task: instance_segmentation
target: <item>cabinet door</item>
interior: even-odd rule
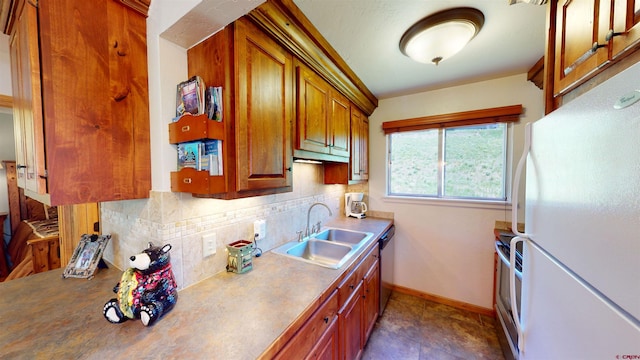
[[[612,57],[615,58],[621,55],[640,40],[640,1],[636,0],[615,0],[614,6],[613,25],[613,32],[617,35],[613,37],[612,42]]]
[[[38,29],[37,8],[30,3],[24,1],[21,8],[16,11],[17,21],[10,43],[10,50],[12,81],[12,88],[14,99],[14,131],[17,168],[17,178],[18,186],[26,190],[41,194],[46,193],[46,179],[44,149],[44,138],[42,114]]]
[[[364,342],[365,344],[372,331],[378,317],[380,305],[379,298],[379,286],[380,282],[379,263],[377,260],[374,265],[369,270],[364,279]]]
[[[116,200],[148,198],[151,185],[146,29],[146,17],[121,3],[108,0],[85,2],[72,0],[38,1],[38,12],[42,89],[42,96],[48,191],[52,206]]]
[[[338,318],[334,317],[331,323],[309,354],[304,358],[307,360],[339,360],[339,348]]]
[[[328,120],[330,131],[330,142],[329,146],[331,154],[344,157],[349,157],[350,131],[350,126],[351,122],[350,117],[350,103],[346,97],[332,89],[330,99],[330,115]]]
[[[362,120],[360,146],[360,180],[368,180],[368,168],[369,160],[368,156],[369,140],[369,123],[368,118],[363,115]]]
[[[338,300],[337,291],[334,291],[322,305],[310,317],[300,328],[296,334],[286,344],[275,357],[276,360],[280,359],[284,360],[310,358],[322,358],[330,352],[332,347],[337,349],[336,338],[337,340],[337,330],[336,325],[338,309]]]
[[[341,349],[340,353],[348,360],[360,358],[364,343],[363,338],[363,309],[364,305],[363,292],[363,282],[360,281],[351,297],[346,303],[339,315],[340,329]]]
[[[296,68],[297,76],[297,107],[296,148],[298,149],[327,154],[330,152],[329,147],[331,141],[329,125],[327,121],[329,114],[329,101],[331,89],[328,83],[307,67],[301,64],[297,64]]]
[[[351,109],[351,145],[350,164],[349,162],[350,170],[350,180],[360,180],[361,168],[361,161],[360,156],[361,150],[362,132],[362,128],[361,124],[363,115],[353,106]]]
[[[556,37],[554,94],[564,93],[579,83],[608,61],[609,55],[608,46],[598,47],[598,45],[606,45],[606,35],[610,27],[611,0],[585,0],[581,1],[569,0],[562,0],[557,2],[556,31]]]
[[[292,185],[291,166],[292,161],[291,148],[291,128],[293,100],[292,95],[292,57],[288,52],[246,20],[237,20],[236,25],[236,58],[237,68],[236,85],[237,89],[236,106],[237,185],[237,191],[286,187]]]
[[[350,166],[350,180],[355,181],[368,180],[368,119],[356,108],[352,106],[351,111],[351,143]]]

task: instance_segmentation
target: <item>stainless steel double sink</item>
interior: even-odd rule
[[[318,233],[307,237],[300,242],[296,241],[289,242],[272,250],[275,253],[306,262],[333,269],[339,269],[352,257],[353,257],[364,244],[373,237],[373,233],[356,231],[336,228],[328,228]]]

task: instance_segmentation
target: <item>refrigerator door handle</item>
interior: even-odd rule
[[[526,163],[527,158],[530,151],[531,145],[531,123],[527,123],[525,126],[525,131],[524,146],[522,155],[517,165],[513,183],[512,188],[512,226],[512,231],[515,235],[520,236],[527,236],[526,234],[518,231],[518,212],[519,186],[523,168]]]
[[[516,288],[515,283],[516,273],[515,264],[516,266],[515,257],[516,251],[510,251],[509,282],[511,309],[512,314],[516,327],[518,335],[518,344],[519,352],[522,353],[524,352],[524,342],[522,325],[520,317],[519,312],[516,295]],[[510,244],[511,249],[516,249],[516,244],[521,241],[526,239],[522,237],[517,236],[511,239]]]

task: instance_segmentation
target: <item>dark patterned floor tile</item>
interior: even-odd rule
[[[479,314],[464,310],[456,308],[446,305],[429,301],[425,301],[425,308],[424,312],[425,316],[438,316],[445,317],[468,322],[476,324],[481,324],[481,319]]]
[[[495,322],[493,318],[422,299],[418,297],[394,292],[383,315],[378,321],[365,349],[363,359],[418,359],[422,360],[433,359],[439,360],[480,359],[489,359],[504,360],[502,355],[495,328]]]
[[[420,343],[403,336],[398,336],[396,333],[388,331],[382,328],[376,328],[369,339],[363,353],[362,360],[419,360],[420,356]]]
[[[418,308],[421,310],[425,308],[425,304],[428,301],[419,297],[402,293],[396,292],[392,292],[390,299],[401,303],[407,306]]]
[[[431,347],[426,345],[422,345],[420,355],[420,360],[466,360],[465,358],[457,356],[446,351],[435,347]]]
[[[420,341],[422,334],[420,327],[421,316],[422,312],[417,308],[413,306],[408,306],[401,302],[392,299],[389,302],[383,315],[379,320],[380,327],[386,330],[403,336],[416,341]]]

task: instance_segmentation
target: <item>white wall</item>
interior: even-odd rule
[[[513,126],[512,140],[514,152],[511,161],[514,169],[522,151],[523,124],[539,119],[544,112],[542,91],[526,80],[526,73],[477,83],[382,100],[370,119],[370,166],[369,199],[371,209],[393,212],[396,229],[395,284],[423,292],[472,304],[486,308],[492,308],[493,275],[494,271],[493,228],[496,220],[510,221],[510,207],[489,208],[443,202],[400,202],[385,198],[386,188],[386,138],[381,128],[382,122],[417,117],[504,106],[522,104],[525,110],[519,123]]]

